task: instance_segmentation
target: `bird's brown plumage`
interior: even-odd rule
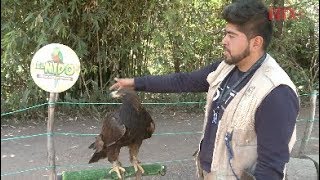
[[[137,156],[138,152],[143,140],[151,137],[155,129],[155,125],[150,115],[146,110],[141,104],[139,99],[135,92],[130,90],[123,89],[113,92],[113,97],[122,99],[122,103],[119,109],[115,112],[106,116],[104,120],[103,126],[100,134],[96,138],[95,142],[94,142],[88,147],[95,149],[95,152],[90,159],[89,163],[97,162],[99,160],[104,158],[108,158],[108,161],[112,163],[117,161],[121,147],[128,146],[130,155],[130,159],[132,163],[138,163]]]

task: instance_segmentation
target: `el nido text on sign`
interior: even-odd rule
[[[36,52],[32,60],[30,68],[32,77],[35,83],[42,89],[48,92],[52,92],[57,93],[62,92],[70,88],[74,85],[78,78],[80,71],[80,64],[79,59],[75,52],[70,48],[62,44],[53,43],[43,47]]]

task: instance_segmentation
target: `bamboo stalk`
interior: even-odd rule
[[[53,103],[57,100],[58,96],[58,93],[52,93],[51,91],[49,99],[48,112],[47,132],[48,133],[47,138],[47,142],[48,160],[49,166],[51,167],[49,171],[49,180],[56,180],[57,176],[56,175],[55,154],[54,141],[53,136],[54,120],[54,116],[55,104],[50,104]]]
[[[313,127],[314,122],[315,118],[316,104],[317,95],[317,91],[315,90],[314,90],[311,95],[310,100],[311,104],[309,117],[307,122],[302,141],[300,146],[299,153],[299,157],[303,156],[305,152],[306,147],[310,138]]]
[[[102,70],[102,66],[100,54],[100,50],[99,39],[99,34],[97,30],[96,34],[97,38],[97,56],[99,67],[99,78],[100,86],[100,90],[103,91],[103,81]]]
[[[80,72],[80,76],[83,82],[85,89],[86,92],[90,100],[90,95],[89,90],[86,83],[82,72],[81,74]]]

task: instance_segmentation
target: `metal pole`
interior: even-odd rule
[[[302,141],[300,147],[299,153],[299,157],[300,157],[305,154],[304,153],[307,145],[310,138],[313,127],[313,124],[315,119],[316,103],[317,96],[317,92],[318,91],[314,90],[311,95],[310,100],[311,104],[309,117],[307,122]]]
[[[47,144],[48,158],[48,162],[50,167],[49,174],[49,180],[56,180],[57,176],[56,175],[55,154],[54,142],[53,135],[54,121],[54,117],[55,103],[58,97],[58,93],[52,93],[51,91],[50,95],[48,109],[48,113],[47,132]]]

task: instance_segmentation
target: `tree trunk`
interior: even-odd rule
[[[174,68],[175,73],[179,73],[180,71],[181,58],[179,52],[180,52],[179,45],[179,40],[178,36],[174,36],[171,38],[172,46],[172,54],[173,58]]]
[[[282,34],[283,28],[285,17],[284,18],[283,16],[285,16],[285,12],[281,12],[284,11],[284,0],[274,0],[273,3],[273,8],[268,10],[275,12],[272,14],[274,15],[273,17],[272,19],[274,20],[274,37],[279,38],[280,38]],[[275,17],[280,17],[278,16],[282,16],[282,17],[278,18],[274,18]],[[275,9],[278,8],[278,11]],[[278,14],[275,14],[276,13]]]

